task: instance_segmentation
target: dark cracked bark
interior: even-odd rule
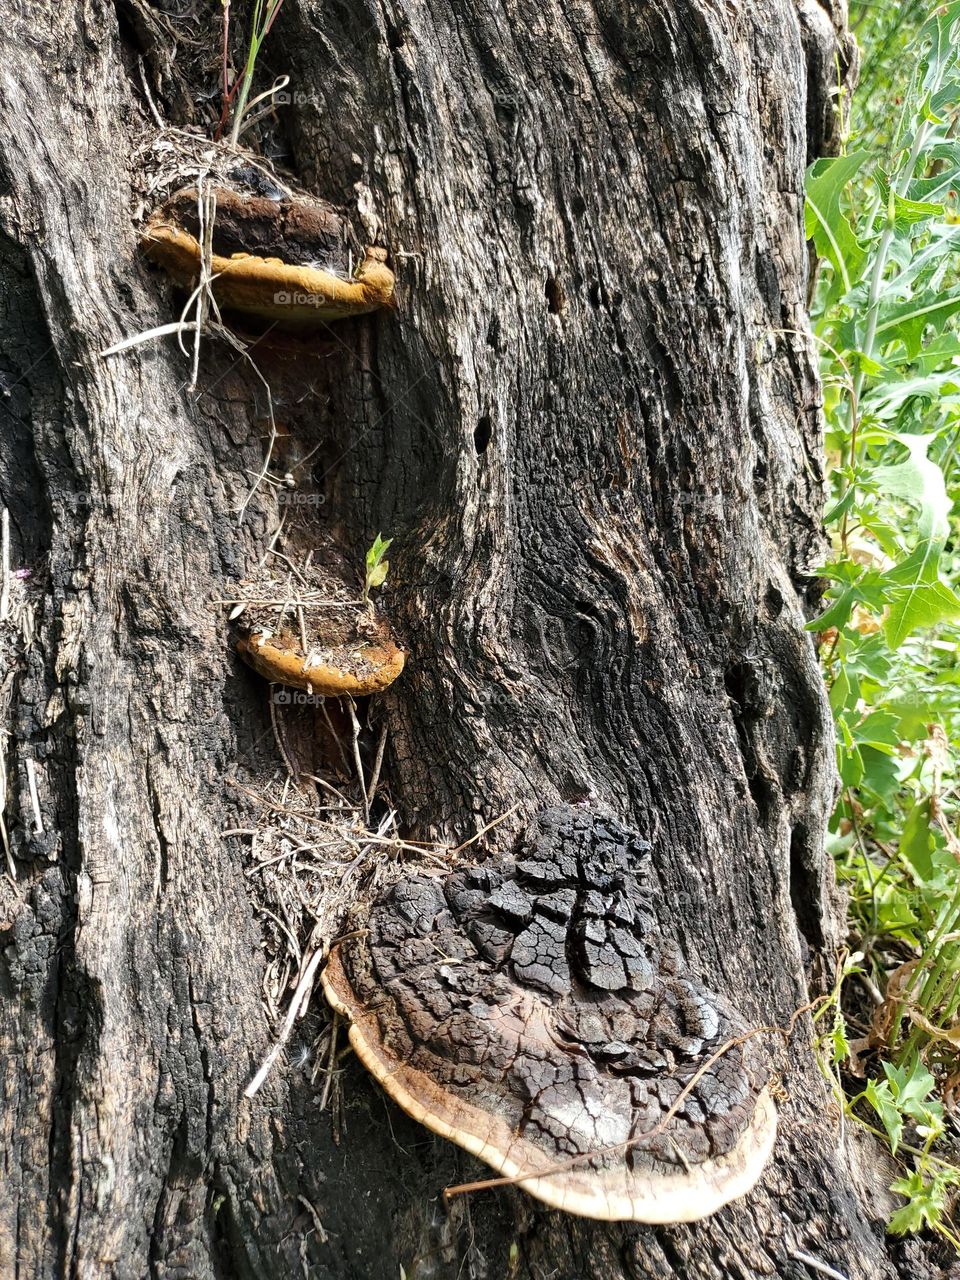
[[[814,4],[625,3],[286,2],[268,54],[297,92],[284,120],[301,182],[347,211],[361,240],[385,242],[400,276],[398,312],[345,324],[310,357],[276,358],[269,372],[284,429],[305,453],[315,447],[324,528],[359,557],[377,528],[396,538],[389,606],[412,654],[405,677],[388,696],[391,791],[411,836],[456,841],[518,805],[472,854],[504,855],[544,803],[585,804],[649,835],[660,893],[657,924],[695,974],[753,1024],[782,1022],[822,987],[840,930],[821,836],[833,789],[829,719],[805,617],[815,598],[822,474],[816,378],[804,329],[803,164],[829,140],[836,20]],[[701,1224],[661,1228],[595,1223],[540,1208],[515,1189],[441,1206],[438,1191],[484,1168],[402,1116],[357,1066],[347,1076],[347,1128],[336,1145],[314,1089],[293,1062],[277,1068],[252,1102],[242,1092],[274,1036],[260,1001],[262,962],[240,850],[219,833],[238,824],[230,770],[274,750],[261,686],[231,658],[224,610],[209,603],[256,565],[278,516],[267,488],[236,516],[264,457],[263,386],[222,344],[205,348],[197,397],[184,391],[184,361],[165,345],[101,360],[105,346],[174,315],[172,294],[136,253],[143,143],[156,130],[141,89],[145,75],[159,109],[181,124],[198,94],[215,92],[218,5],[203,10],[194,32],[210,52],[195,59],[172,17],[138,0],[35,4],[3,14],[0,289],[4,388],[0,486],[35,628],[2,681],[9,826],[20,889],[3,897],[0,1272],[23,1277],[397,1277],[716,1277],[809,1276],[805,1253],[855,1279],[934,1274],[919,1247],[887,1244],[882,1159],[845,1138],[811,1055],[809,1021],[789,1045],[763,1044],[784,1085],[775,1157],[756,1190]]]

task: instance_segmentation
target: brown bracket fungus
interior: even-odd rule
[[[305,654],[300,640],[292,630],[273,636],[255,630],[237,640],[237,649],[243,659],[260,674],[272,682],[303,689],[320,696],[366,696],[382,692],[398,677],[404,667],[405,655],[385,629],[380,640],[344,640],[339,642],[332,636],[319,641]]]
[[[321,980],[330,1004],[350,1021],[350,1044],[387,1093],[413,1118],[474,1154],[535,1197],[569,1213],[600,1219],[668,1223],[699,1220],[752,1189],[770,1156],[776,1133],[776,1110],[758,1074],[754,1041],[733,1046],[704,1071],[667,1124],[663,1119],[683,1089],[720,1047],[745,1029],[728,1002],[701,986],[657,926],[657,903],[648,882],[648,845],[629,829],[585,811],[565,806],[542,812],[525,836],[517,858],[459,869],[443,878],[421,874],[395,885],[371,910],[368,929],[335,946]]]
[[[314,539],[309,554],[298,554],[290,543],[281,563],[285,566],[297,564],[294,582],[289,573],[263,570],[257,578],[239,584],[237,599],[230,601],[239,631],[236,648],[245,661],[268,680],[321,696],[366,696],[384,691],[402,673],[406,657],[385,618],[351,586],[350,565],[332,540]]]
[[[387,250],[370,246],[352,276],[340,275],[335,268],[346,259],[342,222],[332,207],[316,201],[271,198],[241,194],[226,186],[217,186],[211,267],[213,295],[221,309],[259,318],[285,330],[301,331],[393,305],[395,277],[386,264]],[[186,188],[172,196],[148,221],[140,241],[145,253],[185,289],[192,289],[200,278],[201,258],[198,218],[198,191]]]

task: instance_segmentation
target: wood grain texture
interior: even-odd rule
[[[398,312],[348,322],[306,358],[258,350],[286,431],[315,455],[323,522],[359,559],[377,529],[393,537],[390,607],[412,662],[386,701],[392,732],[390,783],[411,834],[457,841],[519,802],[485,847],[502,854],[542,803],[587,801],[649,834],[665,937],[750,1022],[783,1021],[822,986],[841,933],[821,831],[833,797],[830,720],[805,619],[816,601],[822,489],[819,390],[804,326],[803,164],[829,140],[837,12],[806,3],[418,0],[287,0],[269,47],[299,95],[283,120],[301,181],[347,213],[361,242],[389,245],[398,274]],[[141,0],[62,6],[47,0],[4,12],[0,116],[0,318],[3,381],[0,498],[11,510],[15,563],[30,569],[37,635],[15,668],[7,765],[20,897],[2,899],[0,1274],[49,1280],[322,1276],[342,1280],[448,1277],[592,1280],[809,1278],[804,1252],[859,1280],[937,1274],[934,1255],[884,1238],[888,1169],[840,1135],[803,1026],[788,1050],[769,1042],[786,1091],[775,1158],[754,1193],[698,1225],[654,1228],[591,1223],[539,1208],[509,1190],[439,1208],[438,1189],[484,1168],[391,1108],[359,1066],[348,1075],[348,1127],[337,1147],[308,1078],[290,1062],[250,1101],[241,1094],[271,1040],[260,998],[262,962],[240,854],[219,832],[238,823],[229,772],[273,749],[260,687],[230,653],[224,611],[209,604],[254,567],[278,517],[266,490],[237,515],[263,459],[265,405],[261,383],[222,345],[205,349],[198,395],[183,390],[190,370],[171,344],[100,360],[101,349],[178,313],[170,288],[137,254],[138,149],[155,130],[140,84],[143,55],[159,109],[180,125],[199,93],[215,93],[218,5],[209,5],[210,76],[176,69],[167,17]],[[35,762],[42,832],[30,801],[26,759]]]

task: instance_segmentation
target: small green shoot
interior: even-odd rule
[[[216,136],[219,137],[232,113],[232,122],[229,143],[235,148],[245,127],[245,118],[251,108],[289,82],[284,78],[270,90],[250,102],[249,98],[258,57],[282,6],[284,0],[255,0],[249,41],[244,69],[230,86],[228,73],[231,0],[221,0],[223,12],[222,26],[223,32],[222,48],[223,108]]]
[[[367,603],[370,598],[370,591],[383,585],[389,572],[389,562],[384,556],[394,539],[383,539],[379,532],[366,553],[365,562],[365,578],[362,599]]]

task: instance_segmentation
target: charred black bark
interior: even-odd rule
[[[313,352],[260,352],[286,439],[311,460],[321,525],[358,558],[378,528],[396,539],[389,602],[412,659],[389,694],[391,792],[411,836],[454,843],[518,804],[475,853],[504,854],[544,802],[585,803],[649,834],[663,901],[658,925],[696,973],[753,1024],[783,1022],[816,991],[839,934],[821,836],[833,789],[830,722],[805,621],[820,544],[819,391],[804,327],[803,163],[828,133],[835,22],[808,6],[568,3],[345,5],[287,0],[267,55],[293,79],[283,122],[300,182],[349,213],[361,241],[388,245],[400,278],[398,312],[344,324]],[[346,1127],[335,1144],[315,1088],[291,1060],[249,1101],[242,1092],[274,1037],[260,1001],[262,959],[240,851],[220,833],[239,824],[229,774],[274,748],[261,688],[230,654],[223,588],[255,567],[277,523],[276,497],[263,486],[237,519],[265,449],[264,387],[232,350],[207,345],[196,397],[183,389],[188,367],[171,347],[143,347],[106,361],[98,353],[124,336],[174,318],[173,296],[136,253],[136,229],[150,205],[141,147],[156,131],[142,85],[176,125],[217,85],[218,5],[185,29],[171,13],[133,1],[6,13],[1,88],[3,430],[0,436],[0,498],[11,513],[14,568],[28,568],[3,636],[8,824],[19,881],[2,899],[3,1186],[0,1202],[0,1273],[28,1277],[393,1277],[628,1277],[807,1276],[805,1253],[858,1280],[931,1272],[916,1247],[888,1249],[879,1155],[845,1148],[803,1024],[790,1047],[764,1042],[785,1090],[775,1159],[755,1192],[699,1225],[649,1228],[577,1221],[506,1190],[441,1208],[439,1189],[483,1169],[399,1114],[358,1067],[348,1073]]]

